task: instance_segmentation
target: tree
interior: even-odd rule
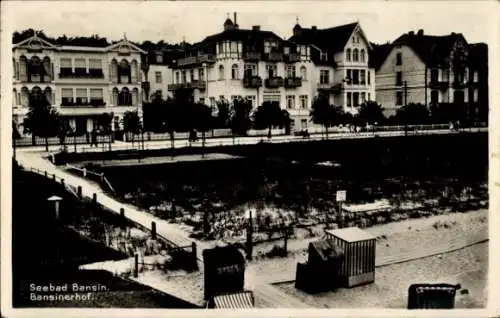
[[[59,131],[59,116],[57,112],[50,104],[44,95],[32,95],[29,98],[29,111],[24,121],[24,126],[32,135],[33,139],[37,136],[45,138],[46,151],[48,151],[48,137],[57,136]]]
[[[396,124],[410,125],[425,124],[429,122],[430,118],[430,114],[428,109],[425,105],[418,103],[411,103],[398,109],[393,119]]]
[[[464,103],[436,103],[431,105],[430,109],[431,111],[431,119],[433,123],[440,124],[459,121],[463,121],[467,120],[467,105]]]
[[[173,99],[169,98],[164,102],[165,106],[165,117],[163,118],[163,122],[166,130],[169,134],[170,137],[171,147],[173,150],[175,147],[175,133],[178,126],[179,115],[178,108],[178,104]]]
[[[206,136],[206,132],[210,130],[213,126],[214,119],[212,115],[212,111],[210,107],[204,104],[200,103],[193,103],[193,110],[192,117],[194,117],[193,128],[197,130],[202,132],[202,147],[205,148]],[[204,158],[205,151],[203,151],[202,155]]]
[[[134,141],[135,135],[135,134],[139,133],[142,127],[140,118],[137,111],[126,111],[123,118],[123,123],[124,131],[132,134],[132,142]]]
[[[250,113],[252,109],[251,101],[239,98],[234,100],[233,99],[233,103],[229,120],[229,125],[231,129],[233,135],[246,136],[248,131],[251,126],[251,118]]]
[[[217,114],[216,121],[214,124],[214,128],[226,128],[230,120],[230,105],[225,99],[221,100],[217,101],[216,105],[217,109]]]
[[[356,116],[361,124],[364,125],[368,124],[373,125],[377,123],[379,124],[385,121],[385,117],[383,113],[383,108],[379,104],[374,101],[367,101],[361,105],[358,113]]]
[[[254,126],[258,129],[268,129],[268,138],[272,138],[272,128],[278,126],[282,125],[283,121],[283,114],[280,107],[278,102],[273,102],[266,101],[262,105],[258,107],[254,114]]]
[[[323,94],[319,94],[313,102],[312,107],[310,114],[312,121],[316,124],[322,125],[325,129],[326,139],[328,139],[328,129],[330,126],[337,125],[343,122],[343,111],[341,107],[330,105],[328,100],[328,96]]]
[[[281,117],[282,119],[282,123],[280,124],[280,128],[284,128],[285,130],[285,134],[288,135],[290,134],[291,130],[291,124],[292,120],[288,111],[284,109],[283,108]]]

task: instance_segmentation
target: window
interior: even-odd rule
[[[346,95],[347,100],[346,103],[348,107],[351,107],[352,105],[352,93],[350,92],[349,91]]]
[[[91,103],[97,105],[103,105],[103,89],[90,89],[90,99]]]
[[[372,71],[368,70],[367,75],[367,84],[370,85],[371,85],[371,72]]]
[[[61,58],[60,61],[60,74],[63,75],[68,75],[72,73],[72,60],[68,58]],[[22,70],[25,68],[21,67],[21,71]]]
[[[302,80],[307,80],[307,70],[305,66],[302,66],[300,69],[300,73]]]
[[[72,105],[73,103],[73,89],[69,88],[63,88],[61,89],[62,105],[65,106]]]
[[[102,62],[102,60],[100,59],[90,59],[89,62],[89,74],[96,77],[103,77]]]
[[[359,92],[354,92],[353,95],[353,106],[356,107],[360,105],[359,102]]]
[[[397,93],[396,91],[396,105],[399,106],[403,105],[403,96],[402,92],[398,91]]]
[[[366,102],[366,94],[365,92],[361,92],[360,99],[361,97],[360,103],[363,104]]]
[[[328,59],[328,57],[327,52],[321,52],[320,55],[320,60],[323,61],[327,61]]]
[[[396,75],[396,86],[401,86],[403,84],[402,81],[402,72],[397,72]]]
[[[114,130],[120,130],[120,121],[118,116],[116,116],[113,118],[114,126]]]
[[[288,47],[284,47],[284,54],[286,55],[290,54],[290,48]]]
[[[194,74],[194,70],[190,70],[190,82],[194,82],[195,81]]]
[[[224,52],[224,48],[223,43],[219,43],[218,46],[218,50],[219,52],[217,53],[222,54]]]
[[[247,77],[256,76],[257,74],[257,68],[256,64],[245,64],[244,67],[244,72],[245,72],[244,76]]]
[[[275,64],[267,64],[266,67],[267,73],[268,71],[268,76],[269,78],[276,77],[277,75],[277,65]]]
[[[434,104],[440,103],[439,102],[439,95],[438,91],[434,90],[432,91],[431,92],[431,103]]]
[[[225,66],[221,65],[219,67],[219,80],[224,80],[224,67]]]
[[[87,89],[85,88],[77,88],[76,91],[76,104],[79,105],[85,105],[88,103],[87,98]]]
[[[347,62],[351,61],[351,49],[347,49],[346,52],[346,61],[349,61]]]
[[[328,84],[329,82],[329,70],[320,70],[320,84]]]
[[[473,100],[474,102],[478,102],[478,90],[476,89],[474,90],[473,91]]]
[[[128,105],[132,105],[132,95],[129,90],[128,88],[123,88],[120,92],[118,98],[118,105],[122,105],[126,106]]]
[[[78,75],[82,75],[86,74],[86,60],[84,59],[75,59],[75,74]]]
[[[287,108],[290,109],[294,109],[295,107],[295,96],[291,95],[287,95],[289,96],[286,96],[287,104]]]
[[[294,65],[287,65],[287,77],[292,78],[292,77],[296,77],[296,69]]]
[[[231,42],[230,47],[230,52],[233,53],[237,53],[238,49],[238,43],[236,42]]]
[[[360,54],[360,58],[361,62],[365,62],[366,61],[366,57],[365,50],[363,49],[361,49]]]
[[[162,54],[157,54],[156,57],[156,63],[163,63],[163,58]]]
[[[461,90],[455,90],[453,96],[453,102],[457,104],[461,104],[464,103],[465,99],[464,92]]]
[[[306,95],[300,95],[300,107],[303,109],[307,109],[308,107],[308,96]]]
[[[435,83],[438,82],[438,70],[436,69],[431,69],[430,77],[431,82]]]
[[[351,69],[347,69],[346,72],[346,80],[347,84],[352,84],[352,71]]]
[[[155,72],[155,79],[156,83],[157,83],[161,84],[162,82],[162,76],[161,72]]]
[[[205,80],[204,71],[204,69],[203,68],[199,68],[198,71],[198,79],[201,81]]]
[[[443,71],[442,69],[442,79],[444,82],[448,82],[449,80],[449,71],[448,69],[444,69]]]
[[[396,65],[402,65],[402,54],[403,53],[400,52],[396,53]]]
[[[186,83],[187,81],[186,72],[184,69],[181,73],[182,78],[181,79],[182,83]]]
[[[246,100],[251,102],[252,107],[256,107],[256,96],[254,95],[248,95],[250,96],[246,96]]]
[[[473,80],[474,82],[478,82],[478,72],[477,70],[473,72]]]
[[[358,62],[359,60],[359,53],[358,49],[354,49],[353,52],[353,60],[354,62]]]
[[[371,101],[371,94],[369,93],[367,93],[367,101]]]
[[[352,70],[352,84],[355,85],[359,85],[359,70]]]
[[[301,119],[301,128],[302,130],[306,130],[307,128],[307,119]]]
[[[231,77],[233,80],[237,80],[239,76],[238,75],[238,65],[234,64],[232,66],[231,73]]]
[[[360,73],[360,83],[361,85],[365,85],[366,83],[366,70],[361,70]]]

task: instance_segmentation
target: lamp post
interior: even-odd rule
[[[246,256],[247,260],[251,261],[253,257],[252,258],[253,250],[253,224],[252,209],[248,209],[245,213],[245,217],[247,220],[247,233],[246,252]]]
[[[407,81],[405,81],[403,82],[404,88],[404,105],[406,111],[407,105]],[[405,118],[405,136],[408,136],[408,124],[407,122],[408,118]]]
[[[48,198],[47,201],[52,202],[54,202],[54,206],[55,218],[58,219],[59,219],[59,204],[61,200],[62,202],[62,198],[54,195]]]

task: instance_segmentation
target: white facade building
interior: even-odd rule
[[[21,125],[29,109],[30,98],[44,96],[62,117],[66,118],[71,128],[78,133],[84,133],[96,128],[98,116],[105,113],[113,115],[112,129],[118,129],[124,113],[128,111],[141,111],[141,74],[140,70],[141,56],[145,52],[125,39],[117,43],[104,47],[91,47],[55,45],[35,35],[34,36],[14,45],[13,50],[13,117],[17,124]]]

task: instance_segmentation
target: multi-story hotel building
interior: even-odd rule
[[[310,124],[310,111],[313,100],[321,90],[329,94],[331,102],[342,107],[347,111],[356,112],[356,107],[365,101],[375,99],[374,72],[368,67],[368,52],[370,45],[358,23],[322,30],[316,28],[304,29],[296,24],[293,37],[285,41],[273,32],[261,30],[259,26],[254,26],[250,29],[240,29],[237,23],[235,13],[233,22],[229,17],[224,23],[222,32],[207,37],[200,42],[195,44],[186,52],[186,56],[178,59],[172,64],[173,82],[167,86],[171,92],[181,88],[189,88],[193,90],[194,100],[213,106],[220,99],[231,100],[240,96],[251,101],[255,108],[266,101],[276,102],[290,113],[293,125],[297,129],[306,129]]]
[[[141,56],[145,52],[125,39],[105,47],[93,47],[56,45],[35,35],[13,46],[13,119],[20,125],[28,112],[31,98],[44,97],[56,109],[60,116],[67,119],[69,126],[78,133],[84,133],[96,128],[98,116],[104,113],[113,114],[113,129],[119,128],[122,117],[126,111],[141,110],[141,74],[140,70]]]
[[[482,50],[483,45],[469,45],[463,35],[454,33],[443,36],[436,36],[424,35],[423,29],[416,32],[411,32],[402,35],[387,47],[376,73],[376,82],[377,100],[386,110],[386,115],[393,115],[397,109],[406,104],[419,103],[429,106],[433,103],[467,103],[471,105],[487,102],[487,97],[481,90],[487,90],[487,78],[485,84],[484,71],[487,67],[487,49]],[[486,64],[486,68],[480,66]],[[475,112],[480,111],[476,107]]]

